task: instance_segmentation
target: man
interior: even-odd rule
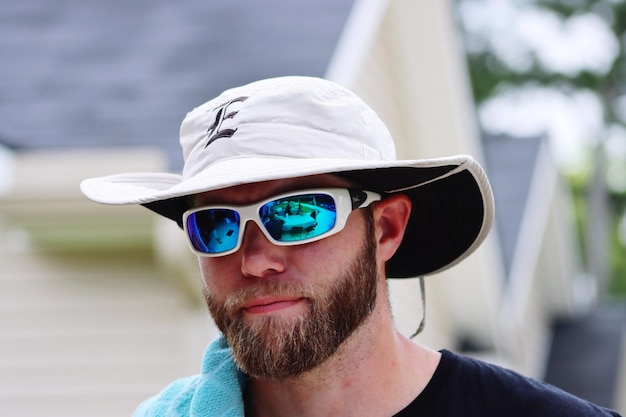
[[[208,347],[199,375],[177,381],[139,407],[136,416],[435,416],[602,416],[617,415],[551,387],[500,368],[443,351],[434,351],[408,340],[394,329],[387,296],[386,278],[418,277],[444,270],[465,258],[483,241],[493,221],[492,193],[482,168],[469,156],[424,160],[396,161],[392,136],[374,112],[351,92],[326,80],[304,77],[286,77],[266,80],[230,90],[190,112],[182,123],[180,138],[185,160],[182,176],[167,174],[124,174],[83,181],[82,191],[95,201],[112,204],[140,204],[177,222],[183,228],[193,252],[198,254],[208,308],[223,336]]]

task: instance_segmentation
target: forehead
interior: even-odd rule
[[[278,194],[295,190],[311,188],[337,187],[339,188],[353,186],[348,180],[332,174],[317,175],[301,177],[267,181],[239,185],[223,189],[197,194],[190,196],[190,205],[193,207],[209,204],[218,203],[225,203],[237,205],[253,203]]]

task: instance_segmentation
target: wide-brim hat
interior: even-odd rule
[[[487,235],[493,220],[493,198],[488,181],[482,168],[471,156],[463,155],[432,159],[396,160],[394,143],[387,128],[371,108],[353,93],[341,86],[323,79],[308,77],[281,77],[260,81],[225,91],[221,95],[189,112],[181,125],[180,138],[185,163],[182,174],[162,173],[129,173],[89,179],[81,183],[81,191],[93,201],[109,204],[140,204],[181,224],[183,212],[189,209],[187,196],[238,185],[270,180],[331,173],[351,179],[367,189],[385,194],[403,192],[412,200],[412,211],[403,241],[395,254],[387,263],[387,273],[390,278],[416,277],[439,272],[461,261],[477,248]]]

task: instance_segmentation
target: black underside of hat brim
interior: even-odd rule
[[[485,221],[483,195],[473,175],[467,169],[446,177],[405,191],[412,201],[412,211],[403,240],[395,255],[387,262],[387,277],[392,278],[408,278],[426,275],[440,270],[454,263],[473,245],[479,234]],[[418,174],[414,168],[394,169],[393,184],[402,188],[425,182],[443,175],[457,167],[453,166],[427,168]],[[381,175],[380,171],[359,171],[344,176],[382,191],[392,183],[388,175]],[[416,174],[422,177],[416,181]]]
[[[176,197],[173,198],[142,204],[145,207],[163,216],[175,221],[181,229],[183,227],[182,220],[183,213],[189,209],[190,207],[187,201],[187,197]]]
[[[472,175],[467,170],[457,174],[407,192],[413,202],[412,212],[404,239],[397,252],[387,265],[387,272],[389,277],[402,278],[420,276],[434,272],[454,262],[470,248],[480,233],[484,219],[484,209],[482,195]]]

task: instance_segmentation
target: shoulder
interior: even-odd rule
[[[558,417],[618,416],[618,414],[599,407],[548,384],[525,376],[506,368],[443,350],[440,364],[430,383],[416,401],[421,399],[424,407],[437,414],[451,415],[512,416],[547,415]]]

